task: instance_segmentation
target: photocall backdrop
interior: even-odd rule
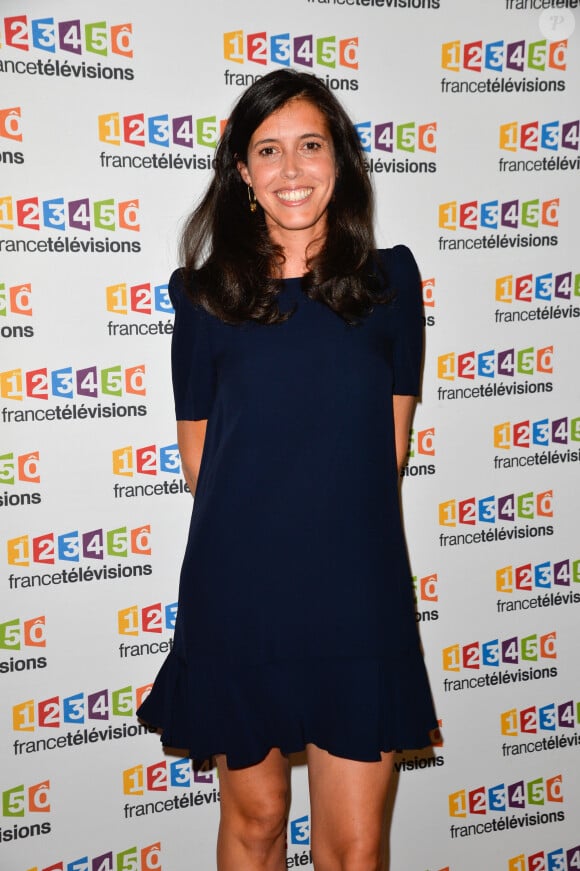
[[[359,130],[378,200],[377,233],[381,246],[404,242],[414,250],[424,279],[426,342],[425,378],[402,487],[420,630],[444,739],[428,751],[397,756],[390,842],[391,871],[569,871],[580,868],[580,690],[577,677],[580,552],[577,533],[580,443],[577,342],[580,311],[580,264],[576,233],[580,163],[578,2],[569,0],[317,0],[150,4],[107,0],[4,3],[0,20],[0,417],[1,548],[0,677],[2,684],[0,866],[5,871],[177,871],[213,868],[220,790],[215,771],[194,773],[183,755],[165,756],[157,737],[136,722],[135,711],[172,643],[178,577],[191,506],[177,453],[169,364],[172,312],[166,289],[182,221],[208,182],[216,140],[235,99],[258,75],[288,64],[319,75],[345,104]],[[297,764],[288,833],[288,867],[311,867],[306,770]]]

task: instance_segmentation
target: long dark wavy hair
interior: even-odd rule
[[[327,234],[322,246],[308,260],[302,286],[308,296],[325,304],[350,324],[356,323],[377,304],[387,301],[386,280],[374,258],[373,196],[358,136],[346,112],[323,82],[317,76],[283,68],[256,80],[242,95],[233,109],[216,151],[214,176],[206,193],[187,221],[181,240],[181,260],[184,265],[188,289],[194,301],[228,324],[249,321],[270,324],[286,320],[290,315],[279,310],[277,299],[282,282],[276,276],[277,268],[285,260],[282,248],[272,243],[261,206],[251,213],[248,202],[248,190],[237,168],[239,161],[246,163],[249,142],[254,132],[266,118],[292,100],[299,98],[309,101],[324,114],[333,143],[337,173],[333,197],[327,208]]]

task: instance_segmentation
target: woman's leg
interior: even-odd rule
[[[290,769],[288,759],[277,749],[272,749],[261,763],[242,769],[228,769],[224,755],[216,756],[220,785],[221,811],[217,851],[218,871],[283,871],[286,867],[286,830],[290,796]]]
[[[307,748],[311,812],[311,838],[313,859],[315,871],[380,871],[383,867],[384,825],[386,802],[393,761],[393,753],[383,753],[380,762],[362,762],[336,757],[310,743]]]

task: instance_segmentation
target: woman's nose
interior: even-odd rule
[[[295,178],[299,172],[299,162],[297,157],[292,151],[287,153],[282,156],[281,171],[281,175],[286,178]]]

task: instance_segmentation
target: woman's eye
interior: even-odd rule
[[[260,148],[259,154],[262,156],[270,156],[274,154],[275,154],[275,148],[272,146],[267,146],[261,149]]]
[[[321,148],[321,143],[315,140],[311,141],[305,142],[305,146],[306,150],[310,150],[312,151],[317,150]]]

